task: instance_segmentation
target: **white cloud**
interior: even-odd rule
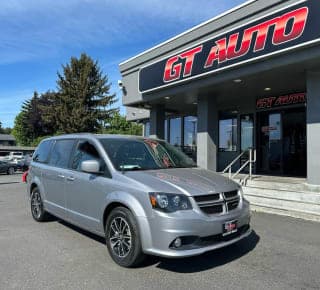
[[[109,0],[13,0],[0,2],[0,63],[9,63],[49,57],[55,57],[71,47],[78,50],[103,46],[112,47],[116,41],[127,45],[145,40],[146,35],[153,44],[168,37],[168,31],[172,31],[172,36],[177,32],[180,32],[213,16],[231,6],[238,4],[244,0],[229,0],[221,1],[199,0],[195,1],[179,0],[170,2],[158,0],[142,0],[138,1],[126,0],[113,1]]]
[[[113,83],[112,92],[118,92],[116,84],[120,77],[117,64],[124,60],[189,28],[245,1],[246,0],[177,0],[173,1],[153,0],[45,0],[1,0],[0,5],[0,66],[6,64],[1,71],[6,72],[6,80],[12,79],[10,84],[3,81],[0,85],[0,120],[6,126],[12,126],[15,115],[19,112],[22,102],[32,96],[34,90],[27,88],[34,87],[41,92],[55,87],[46,87],[48,83],[54,83],[55,73],[50,80],[47,72],[38,72],[34,76],[32,68],[41,62],[47,68],[59,70],[59,65],[68,61],[69,57],[83,51],[93,54],[98,51],[100,64]],[[16,80],[15,76],[20,74],[19,67],[24,67],[24,72],[29,77],[23,77]]]

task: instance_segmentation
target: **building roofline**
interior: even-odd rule
[[[244,7],[249,5],[254,2],[259,1],[257,0],[249,0],[216,16],[191,28],[177,35],[146,50],[124,61],[119,64],[119,66],[126,64],[131,61],[136,59],[143,55],[152,51],[173,41],[197,29],[208,24],[209,23],[213,21],[215,21],[226,16],[227,15],[239,10]]]
[[[15,141],[15,137],[13,135],[9,134],[0,134],[0,140],[3,141]]]

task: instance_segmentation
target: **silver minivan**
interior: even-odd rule
[[[236,183],[216,173],[199,168],[192,160],[175,147],[162,140],[127,136],[82,134],[74,134],[49,138],[42,141],[34,153],[28,176],[28,195],[30,199],[32,216],[37,221],[45,221],[50,214],[98,235],[105,237],[108,250],[113,260],[121,266],[130,267],[139,264],[147,254],[167,257],[186,257],[200,254],[235,243],[250,234],[250,210],[248,201],[244,199],[241,187]]]

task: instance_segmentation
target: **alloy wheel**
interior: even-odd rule
[[[112,251],[115,254],[120,258],[125,258],[129,253],[131,249],[132,243],[132,238],[131,231],[129,225],[125,219],[121,217],[115,217],[112,221],[110,225],[109,234],[109,239]]]
[[[32,194],[31,199],[31,208],[33,216],[37,219],[40,219],[43,209],[41,197],[39,192],[38,191],[34,191]]]

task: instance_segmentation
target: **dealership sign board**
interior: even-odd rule
[[[306,104],[306,93],[296,93],[294,94],[284,95],[276,97],[271,97],[261,98],[256,101],[256,109],[259,110],[268,109],[286,106],[290,105],[305,104]]]
[[[244,25],[238,28],[217,36],[211,38],[179,53],[163,59],[140,69],[139,76],[139,88],[140,92],[145,93],[161,88],[187,81],[224,70],[228,68],[234,67],[273,55],[318,42],[320,39],[320,0],[303,0],[280,9]]]

